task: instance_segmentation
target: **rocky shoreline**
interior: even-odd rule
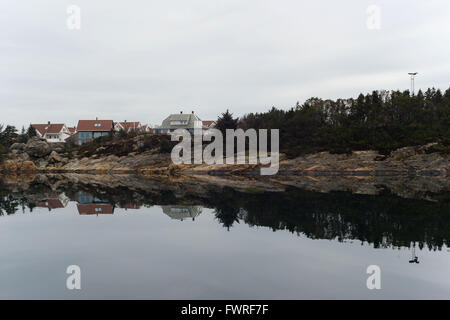
[[[122,173],[146,175],[194,175],[207,174],[212,176],[235,175],[266,179],[260,176],[260,169],[258,165],[174,165],[170,158],[170,154],[161,153],[156,150],[150,150],[142,153],[132,152],[125,156],[95,154],[90,157],[68,156],[63,144],[49,143],[38,138],[33,138],[26,144],[17,143],[11,146],[12,151],[0,167],[0,173],[96,173],[100,174],[111,173]],[[439,176],[449,177],[450,169],[450,155],[433,152],[433,143],[423,146],[402,148],[394,151],[387,155],[382,155],[375,151],[356,151],[351,154],[332,154],[325,152],[311,154],[287,160],[282,154],[280,158],[280,165],[278,174],[269,178],[312,175],[313,176],[394,176],[398,175]]]
[[[70,159],[65,157],[63,146],[52,145],[38,139],[33,139],[26,145],[13,145],[13,151],[0,167],[0,172],[6,180],[13,184],[21,181],[36,182],[49,180],[80,182],[103,186],[116,185],[131,188],[144,188],[157,184],[170,185],[176,189],[185,187],[215,189],[230,187],[243,192],[255,192],[266,191],[281,192],[287,188],[292,187],[318,192],[346,191],[358,194],[378,195],[385,190],[404,198],[416,198],[434,200],[436,194],[450,192],[449,172],[450,156],[433,151],[433,144],[399,149],[386,156],[374,151],[360,151],[349,154],[331,154],[327,152],[312,154],[292,159],[280,158],[280,166],[278,174],[271,176],[261,176],[259,165],[174,165],[170,159],[170,154],[163,154],[153,150],[140,153],[133,152],[125,156],[120,157],[113,155],[87,157]]]

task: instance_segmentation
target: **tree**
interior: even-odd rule
[[[226,130],[227,129],[237,129],[239,119],[237,118],[233,118],[233,114],[229,112],[228,108],[227,111],[220,116],[219,117],[216,123],[216,129],[220,130],[225,138]]]
[[[6,127],[2,132],[3,126],[4,125],[0,125],[0,144],[1,144],[6,147],[10,146],[17,141],[18,133],[17,135],[17,130],[14,126],[8,125]]]
[[[37,136],[37,133],[35,128],[31,125],[30,124],[27,130],[27,135],[29,139],[30,139]]]

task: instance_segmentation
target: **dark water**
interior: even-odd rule
[[[58,298],[65,299],[88,298],[211,299],[271,298],[278,299],[329,298],[450,298],[450,253],[448,247],[450,236],[450,209],[447,195],[442,195],[437,202],[399,198],[388,193],[376,196],[356,195],[343,192],[324,194],[292,189],[282,193],[259,192],[243,193],[227,188],[196,196],[180,196],[169,191],[147,192],[125,188],[107,188],[96,186],[68,186],[53,188],[36,184],[23,188],[0,188],[0,298]],[[66,285],[66,267],[77,264],[81,269],[81,290],[67,290]],[[369,290],[366,285],[368,265],[378,265],[381,270],[381,290]]]

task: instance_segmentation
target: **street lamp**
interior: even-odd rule
[[[416,72],[407,73],[410,75],[411,81],[411,93],[414,97],[414,88],[415,90],[414,86],[415,76],[419,73],[417,72]]]

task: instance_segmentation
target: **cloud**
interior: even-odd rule
[[[1,122],[22,126],[33,122],[58,121],[73,125],[80,118],[106,118],[135,120],[156,125],[169,113],[194,110],[204,119],[212,119],[229,107],[237,116],[254,111],[263,111],[272,106],[289,107],[312,96],[327,98],[349,97],[377,89],[405,89],[409,87],[408,71],[419,71],[416,88],[432,86],[447,89],[450,76],[450,66],[447,61],[450,54],[450,3],[446,1],[376,1],[381,9],[381,29],[373,32],[366,27],[366,8],[373,3],[369,1],[349,0],[344,3],[330,0],[300,2],[292,0],[270,1],[203,0],[187,1],[176,0],[164,2],[151,1],[113,2],[104,0],[94,1],[41,1],[39,7],[22,0],[5,0],[0,5],[0,89]],[[71,30],[66,28],[67,8],[71,3],[81,7],[81,30]]]

